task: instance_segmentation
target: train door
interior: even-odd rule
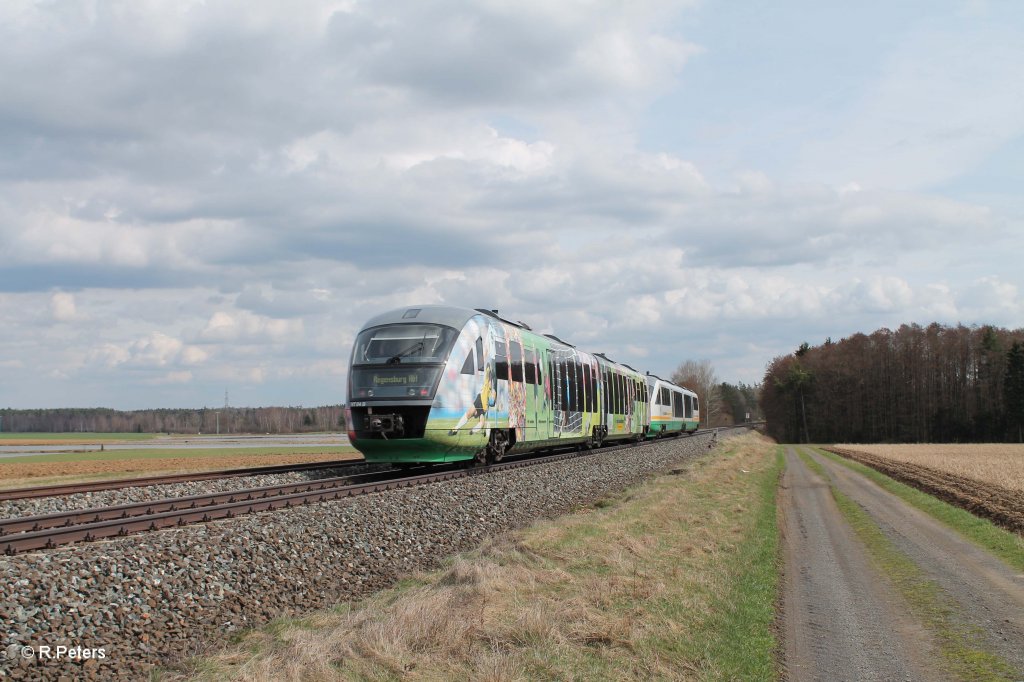
[[[543,348],[536,349],[537,357],[537,375],[541,398],[538,404],[538,434],[540,438],[547,439],[552,438],[552,384],[553,378],[550,369],[550,354],[548,350]]]
[[[492,395],[489,400],[484,400],[483,408],[487,414],[487,419],[488,435],[490,429],[499,427],[496,421],[500,410],[498,402],[498,395],[499,381],[508,381],[509,375],[509,361],[506,353],[505,342],[495,339],[494,348],[494,358],[485,357],[479,339],[477,339],[476,345],[477,359],[477,367],[483,375],[484,381],[490,383]]]
[[[601,416],[601,424],[605,429],[607,433],[612,433],[608,426],[608,370],[599,362],[597,366],[598,375],[601,379],[601,392],[598,409]]]
[[[535,349],[524,344],[524,379],[525,401],[525,440],[533,441],[538,439],[538,412],[541,402],[538,389],[537,372],[537,355]]]

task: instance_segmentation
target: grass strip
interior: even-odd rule
[[[159,680],[193,676],[203,679],[495,679],[586,680],[710,679],[769,680],[777,678],[773,624],[779,576],[779,540],[775,497],[784,461],[777,446],[758,434],[730,439],[709,455],[577,513],[538,523],[452,559],[443,570],[419,574],[363,601],[299,619],[280,621],[241,636],[227,651],[160,674]]]
[[[778,446],[774,466],[759,477],[758,486],[759,507],[754,511],[754,522],[735,559],[737,568],[731,574],[732,587],[726,597],[718,602],[708,623],[709,636],[708,649],[711,658],[717,661],[717,677],[725,679],[770,680],[778,677],[774,655],[777,645],[772,626],[775,616],[775,603],[779,587],[780,561],[778,518],[776,504],[779,481],[785,466],[783,448]]]
[[[826,481],[841,513],[864,545],[876,566],[886,575],[906,601],[915,617],[935,635],[946,669],[958,679],[975,681],[1012,682],[1018,679],[1013,666],[997,655],[985,650],[981,642],[981,633],[974,627],[960,622],[956,617],[956,608],[938,584],[927,576],[906,554],[897,548],[865,510],[836,487],[821,465],[802,449],[797,449],[798,454],[805,464]]]
[[[39,444],[54,443],[63,443],[69,441],[84,443],[90,443],[151,440],[162,434],[150,433],[134,433],[66,432],[55,433],[51,432],[0,432],[0,445],[4,441],[33,441]]]
[[[999,558],[1015,569],[1024,572],[1024,537],[1000,527],[990,521],[896,480],[870,467],[819,448],[814,448],[815,452],[866,477],[881,487],[897,496],[909,504],[933,517]]]

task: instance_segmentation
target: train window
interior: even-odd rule
[[[614,388],[611,371],[606,369],[604,374],[605,388],[605,411],[609,413],[614,412]]]
[[[560,409],[559,397],[557,385],[558,376],[557,371],[557,366],[553,358],[549,357],[548,360],[548,374],[550,382],[551,399],[552,403],[552,409]]]
[[[508,361],[505,355],[505,345],[500,342],[496,344],[495,371],[495,375],[496,379],[504,380],[508,380],[509,376],[509,372]]]
[[[528,384],[537,384],[536,373],[536,358],[535,351],[531,348],[526,347],[524,350],[525,355],[524,364],[524,368],[525,382]]]
[[[563,410],[570,410],[570,395],[568,380],[568,369],[566,360],[561,360],[558,365],[560,388],[560,402]]]
[[[399,324],[372,328],[360,332],[356,340],[353,355],[353,364],[431,363],[444,362],[457,336],[457,331],[448,327],[429,324]]]
[[[678,392],[672,391],[672,398],[673,416],[682,418],[684,416],[682,399],[682,394]]]
[[[593,395],[591,387],[591,381],[592,377],[591,372],[591,367],[587,364],[583,364],[583,380],[585,389],[584,396],[585,396],[583,410],[587,412],[592,412],[593,410],[592,405]]]
[[[577,411],[577,398],[575,386],[575,368],[571,359],[567,358],[565,362],[566,372],[566,385],[567,389],[566,396],[566,404],[569,411]]]
[[[572,376],[571,361],[567,357],[563,362],[564,373],[563,382],[563,391],[564,393],[563,408],[571,412],[575,403],[575,393]]]
[[[590,369],[589,394],[589,410],[592,412],[596,412],[598,408],[597,397],[597,377],[595,368],[591,365],[589,365]]]
[[[671,406],[670,390],[666,387],[662,387],[660,390],[661,399],[660,404],[667,407]]]
[[[577,357],[575,362],[576,374],[577,398],[577,409],[580,411],[586,411],[586,400],[585,379],[584,366]]]
[[[617,410],[617,404],[615,378],[614,373],[609,369],[606,376],[607,384],[607,411],[614,414]]]
[[[623,414],[625,413],[624,406],[625,402],[623,392],[623,377],[621,374],[615,373],[616,395],[616,413]]]
[[[570,373],[570,385],[572,389],[569,401],[570,411],[579,411],[579,397],[578,366],[574,358],[569,360],[567,365]]]
[[[576,357],[573,361],[574,371],[574,378],[575,410],[580,411],[584,411],[584,402],[585,398],[583,388],[583,377],[582,366]]]
[[[685,417],[688,418],[692,417],[692,404],[690,395],[684,394],[684,399]]]
[[[564,385],[565,397],[565,408],[569,411],[574,411],[578,408],[576,404],[577,398],[575,384],[575,369],[571,358],[564,359],[565,375],[565,381]]]
[[[511,374],[511,381],[516,382],[523,382],[524,378],[523,365],[523,352],[521,344],[513,341],[509,344],[510,350]]]
[[[463,366],[462,365],[461,374],[467,375],[471,375],[475,374],[475,366],[473,353],[474,352],[470,351]]]
[[[484,368],[484,359],[482,338],[478,337],[476,341],[477,369],[478,371],[482,372]]]
[[[699,410],[698,405],[698,401],[696,396],[694,396],[692,400],[693,402],[693,407],[694,411],[698,411]]]

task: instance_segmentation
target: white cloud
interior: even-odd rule
[[[50,310],[54,320],[60,322],[66,322],[73,321],[77,316],[75,301],[73,294],[62,292],[57,292],[51,297],[50,304]]]
[[[667,372],[682,359],[717,354],[748,381],[769,356],[808,338],[912,320],[1020,324],[1022,212],[1017,194],[990,201],[934,187],[1020,135],[1020,95],[1008,87],[1020,48],[999,28],[975,55],[953,36],[916,25],[904,46],[879,58],[890,67],[864,79],[853,109],[831,112],[826,126],[818,110],[789,113],[809,119],[798,145],[792,132],[758,128],[748,134],[773,153],[741,165],[736,133],[691,145],[709,102],[700,71],[682,82],[679,76],[730,51],[720,42],[694,46],[692,10],[709,23],[723,7],[688,2],[598,3],[489,2],[466,5],[415,3],[152,3],[0,5],[0,145],[0,314],[4,376],[0,404],[50,404],[59,397],[134,405],[151,399],[209,404],[210,385],[246,386],[253,404],[341,402],[349,347],[360,324],[382,310],[422,302],[492,308],[591,349]],[[673,135],[655,139],[645,121],[656,114],[670,119]]]
[[[277,343],[302,335],[304,325],[302,319],[276,319],[252,314],[247,311],[237,311],[233,313],[218,311],[213,314],[199,336],[200,340],[208,342],[230,342],[239,341],[253,343]]]

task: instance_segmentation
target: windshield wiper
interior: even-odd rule
[[[391,357],[386,364],[398,364],[401,362],[401,358],[406,356],[417,350],[422,350],[425,342],[422,340],[417,342],[410,347],[399,353]]]

